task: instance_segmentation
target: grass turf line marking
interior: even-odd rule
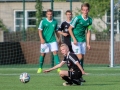
[[[100,74],[96,73],[98,74],[94,74],[90,73],[89,75],[84,75],[87,76],[119,76],[120,74],[120,73],[113,73],[115,74],[106,73],[102,74],[104,73]],[[58,76],[58,74],[56,73],[51,73],[45,74],[46,73],[37,74],[33,74],[29,73],[31,77],[32,76]],[[22,73],[14,73],[6,74],[0,73],[0,76],[5,76],[3,75],[8,76],[16,76],[17,74],[17,76],[21,74]]]

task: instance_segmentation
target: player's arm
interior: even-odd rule
[[[66,36],[68,36],[68,33],[66,33],[62,32],[64,28],[63,22],[58,29],[58,33],[61,35]]]
[[[81,65],[80,66],[79,62],[76,62],[76,64],[82,73],[82,74],[86,74],[83,69]]]
[[[91,26],[92,28],[91,24],[89,27],[88,25],[87,36],[86,34],[87,43],[87,47],[89,51],[90,49],[90,44],[91,32]]]
[[[47,70],[44,70],[44,73],[46,73],[56,69],[59,68],[64,64],[66,63],[63,61],[62,62],[51,68]]]
[[[60,39],[60,34],[56,31],[56,34],[58,41],[62,39]]]
[[[74,18],[70,24],[70,27],[68,29],[69,33],[73,40],[73,42],[76,46],[77,42],[77,41],[73,33],[73,31],[72,31],[75,26],[75,25],[77,21],[77,17],[75,18]]]
[[[42,35],[42,30],[39,30],[39,35],[41,43],[42,44],[46,43],[45,42]]]
[[[61,40],[60,35],[58,32],[58,24],[56,24],[55,30],[57,31],[55,31],[58,43],[59,44],[61,44]]]
[[[69,56],[70,60],[75,64],[76,64],[82,73],[82,74],[86,74],[83,69],[81,65],[80,65],[78,61],[79,61],[77,56],[74,54],[73,54]]]
[[[42,35],[43,25],[43,21],[41,21],[38,29],[39,31],[39,35],[41,43],[42,44],[46,43],[45,42]]]
[[[64,36],[68,36],[68,33],[65,33],[61,31],[58,31],[58,33]]]

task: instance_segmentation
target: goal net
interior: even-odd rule
[[[40,52],[40,42],[38,32],[38,30],[36,26],[36,11],[35,7],[36,3],[34,0],[26,0],[25,5],[25,11],[23,11],[23,0],[0,0],[0,67],[21,67],[22,65],[26,67],[38,67]],[[87,51],[84,60],[84,65],[87,66],[109,66],[110,62],[110,57],[111,53],[110,52],[110,32],[105,32],[101,31],[95,32],[92,31],[91,40],[91,50]],[[65,14],[64,14],[66,10],[70,9],[70,2],[62,1],[64,2],[54,2],[54,18],[57,19],[58,23],[59,26],[63,20],[64,22],[65,20]],[[120,64],[120,48],[119,35],[117,34],[115,34],[115,42],[114,51],[115,49],[114,64],[115,66]],[[51,8],[51,2],[44,2],[42,3],[43,9],[43,18],[44,18],[46,14],[45,13],[47,9]],[[45,59],[44,65],[46,65],[50,66],[51,64],[51,53],[48,53]],[[72,4],[73,16],[75,16],[76,7],[77,9],[81,3],[79,2],[73,2]],[[98,26],[98,24],[94,24],[99,22],[95,18],[93,21],[94,27]],[[63,55],[60,53],[60,49],[58,53],[59,55],[61,61],[63,59]],[[25,26],[25,30],[24,31],[23,26]],[[101,20],[100,23],[103,23]],[[100,27],[96,28],[99,29],[100,29]],[[22,16],[25,15],[25,17]],[[107,19],[109,17],[108,15]],[[25,22],[22,21],[25,20]],[[24,25],[22,24],[25,23]]]

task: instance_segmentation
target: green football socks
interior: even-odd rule
[[[37,71],[37,73],[41,73],[42,72],[42,68],[44,60],[44,56],[40,56],[39,59],[39,67]]]
[[[39,68],[42,68],[44,60],[44,56],[40,56],[39,61]]]
[[[56,64],[59,64],[60,63],[59,56],[58,55],[54,55],[54,59]],[[58,74],[60,72],[60,68],[58,68],[57,70]]]
[[[83,69],[83,59],[80,59],[80,63]]]
[[[60,63],[59,56],[58,55],[54,55],[54,59],[56,64],[59,64]]]
[[[55,66],[54,65],[54,56],[52,52],[51,54],[51,67]]]

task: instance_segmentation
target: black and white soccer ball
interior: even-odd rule
[[[30,80],[30,75],[28,73],[24,72],[25,73],[20,74],[20,78],[19,78],[22,83],[28,83]]]

